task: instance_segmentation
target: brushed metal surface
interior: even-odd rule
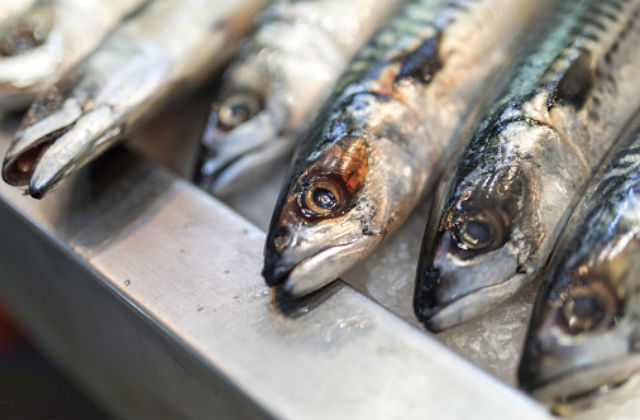
[[[0,189],[0,300],[4,300],[43,346],[111,410],[120,417],[165,418],[219,417],[250,418],[550,418],[546,410],[523,394],[488,375],[429,336],[341,282],[304,302],[292,305],[276,298],[263,284],[260,274],[264,233],[214,199],[165,170],[120,148],[95,162],[42,201],[36,201],[1,183]],[[0,155],[8,145],[8,135],[0,135]]]

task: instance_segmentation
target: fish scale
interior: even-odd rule
[[[514,294],[535,277],[545,262],[582,189],[640,102],[638,80],[640,31],[636,25],[640,4],[637,0],[604,3],[596,1],[566,2],[530,40],[512,75],[479,125],[457,168],[452,168],[425,235],[416,288],[415,307],[418,315],[431,330],[442,330],[482,314]],[[468,233],[468,225],[475,232],[484,234],[478,240]],[[607,6],[610,13],[598,15],[602,8]]]
[[[486,96],[520,44],[523,32],[548,10],[553,1],[444,1],[414,0],[407,3],[370,41],[354,59],[337,84],[331,97],[310,132],[298,146],[290,172],[275,209],[265,249],[264,277],[270,286],[283,286],[285,293],[304,295],[328,283],[369,253],[402,224],[423,195],[430,192],[448,158],[460,145],[457,135],[465,119],[473,121]]]
[[[530,391],[539,399],[565,412],[569,412],[604,387],[621,383],[640,368],[639,340],[640,336],[640,299],[638,299],[640,267],[636,261],[640,246],[640,125],[636,122],[620,139],[613,152],[590,182],[586,192],[574,211],[556,246],[535,304],[518,373],[520,386]],[[590,308],[589,312],[576,312],[577,301]]]

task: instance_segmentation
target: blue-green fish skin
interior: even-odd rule
[[[445,176],[425,234],[417,275],[414,308],[419,319],[432,331],[440,331],[481,315],[515,294],[538,274],[544,265],[559,234],[587,182],[640,102],[640,49],[635,48],[640,41],[640,1],[605,1],[587,0],[563,3],[531,39],[506,86],[480,124],[457,166],[453,165]]]

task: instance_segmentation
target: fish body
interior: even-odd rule
[[[54,81],[98,45],[102,38],[126,16],[142,5],[147,0],[36,0],[27,10],[0,23],[0,109],[10,109],[28,106],[38,92]]]
[[[595,394],[604,387],[616,386],[640,369],[640,158],[640,125],[636,125],[632,134],[625,139],[610,160],[592,180],[586,194],[572,215],[554,253],[542,288],[537,298],[519,370],[520,386],[534,393],[536,397],[552,405],[576,403],[583,397]]]
[[[232,2],[209,0],[194,1],[168,0],[155,0],[109,35],[100,46],[53,86],[43,92],[28,111],[5,157],[2,176],[8,183],[18,186],[28,185],[29,194],[38,199],[76,170],[93,159],[137,126],[174,97],[186,94],[201,84],[224,64],[238,44],[260,7],[264,5],[264,0],[243,0]]]
[[[224,76],[203,138],[201,160],[196,177],[199,184],[216,195],[224,195],[251,182],[283,161],[293,148],[298,137],[308,126],[329,94],[334,83],[358,49],[369,39],[373,32],[398,4],[400,0],[355,0],[347,2],[340,0],[280,0],[265,9],[258,18],[255,29]]]
[[[417,315],[431,331],[440,331],[480,315],[513,295],[536,276],[544,265],[559,234],[587,183],[640,102],[640,50],[636,47],[640,40],[640,1],[593,1],[564,2],[533,39],[501,94],[484,117],[463,154],[458,165],[445,176],[425,234],[417,275],[414,308]]]
[[[447,151],[463,119],[479,101],[486,86],[509,58],[518,42],[520,32],[547,2],[543,1],[470,1],[414,0],[405,4],[356,56],[337,83],[332,96],[308,135],[298,146],[289,176],[279,198],[267,237],[263,275],[270,286],[283,286],[283,291],[292,295],[305,295],[330,282],[372,251],[384,238],[404,222],[423,194],[433,185],[446,161]]]

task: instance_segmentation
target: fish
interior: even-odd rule
[[[640,2],[633,0],[584,1],[564,2],[530,39],[515,67],[486,113],[456,165],[452,165],[444,176],[429,218],[420,254],[416,277],[414,300],[414,313],[429,331],[438,332],[480,316],[515,294],[538,275],[545,264],[558,236],[587,183],[623,128],[640,104],[640,49],[635,48],[640,41]]]
[[[536,301],[518,371],[519,385],[547,404],[558,407],[568,406],[558,411],[569,411],[571,405],[587,402],[604,390],[611,389],[624,382],[634,373],[640,370],[640,248],[640,124],[634,123],[628,133],[622,136],[621,143],[591,181],[587,190],[571,217],[556,246]]]
[[[230,2],[219,0],[184,1],[178,0],[155,0],[125,22],[114,31],[89,55],[52,86],[41,93],[25,116],[4,159],[2,174],[4,180],[13,186],[24,187],[33,198],[41,198],[65,179],[127,135],[167,104],[193,91],[214,75],[229,59],[257,13],[265,4],[265,0],[241,0]]]
[[[107,2],[100,0],[35,0],[27,10],[0,23],[0,110],[14,110],[27,107],[39,92],[58,78],[93,49],[109,31],[115,27],[123,18],[136,10],[147,0],[111,0]],[[12,3],[24,3],[23,0],[15,2]]]
[[[246,41],[222,79],[220,90],[212,106],[208,123],[203,135],[200,162],[197,166],[196,182],[216,196],[224,196],[245,186],[282,164],[292,151],[296,141],[307,128],[330,93],[333,85],[357,50],[367,41],[375,30],[399,4],[401,0],[354,0],[347,2],[340,0],[280,0],[267,7],[257,19],[254,31]]]
[[[266,283],[293,297],[305,295],[326,285],[370,253],[405,221],[422,196],[431,189],[446,163],[459,126],[484,96],[485,88],[493,83],[519,43],[523,32],[550,3],[544,1],[474,1],[412,0],[403,5],[356,56],[334,87],[334,92],[311,129],[297,147],[287,180],[277,202],[267,236],[263,273]]]
[[[6,0],[0,4],[0,26],[4,20],[8,19],[21,12],[25,10],[32,4],[34,0]]]

